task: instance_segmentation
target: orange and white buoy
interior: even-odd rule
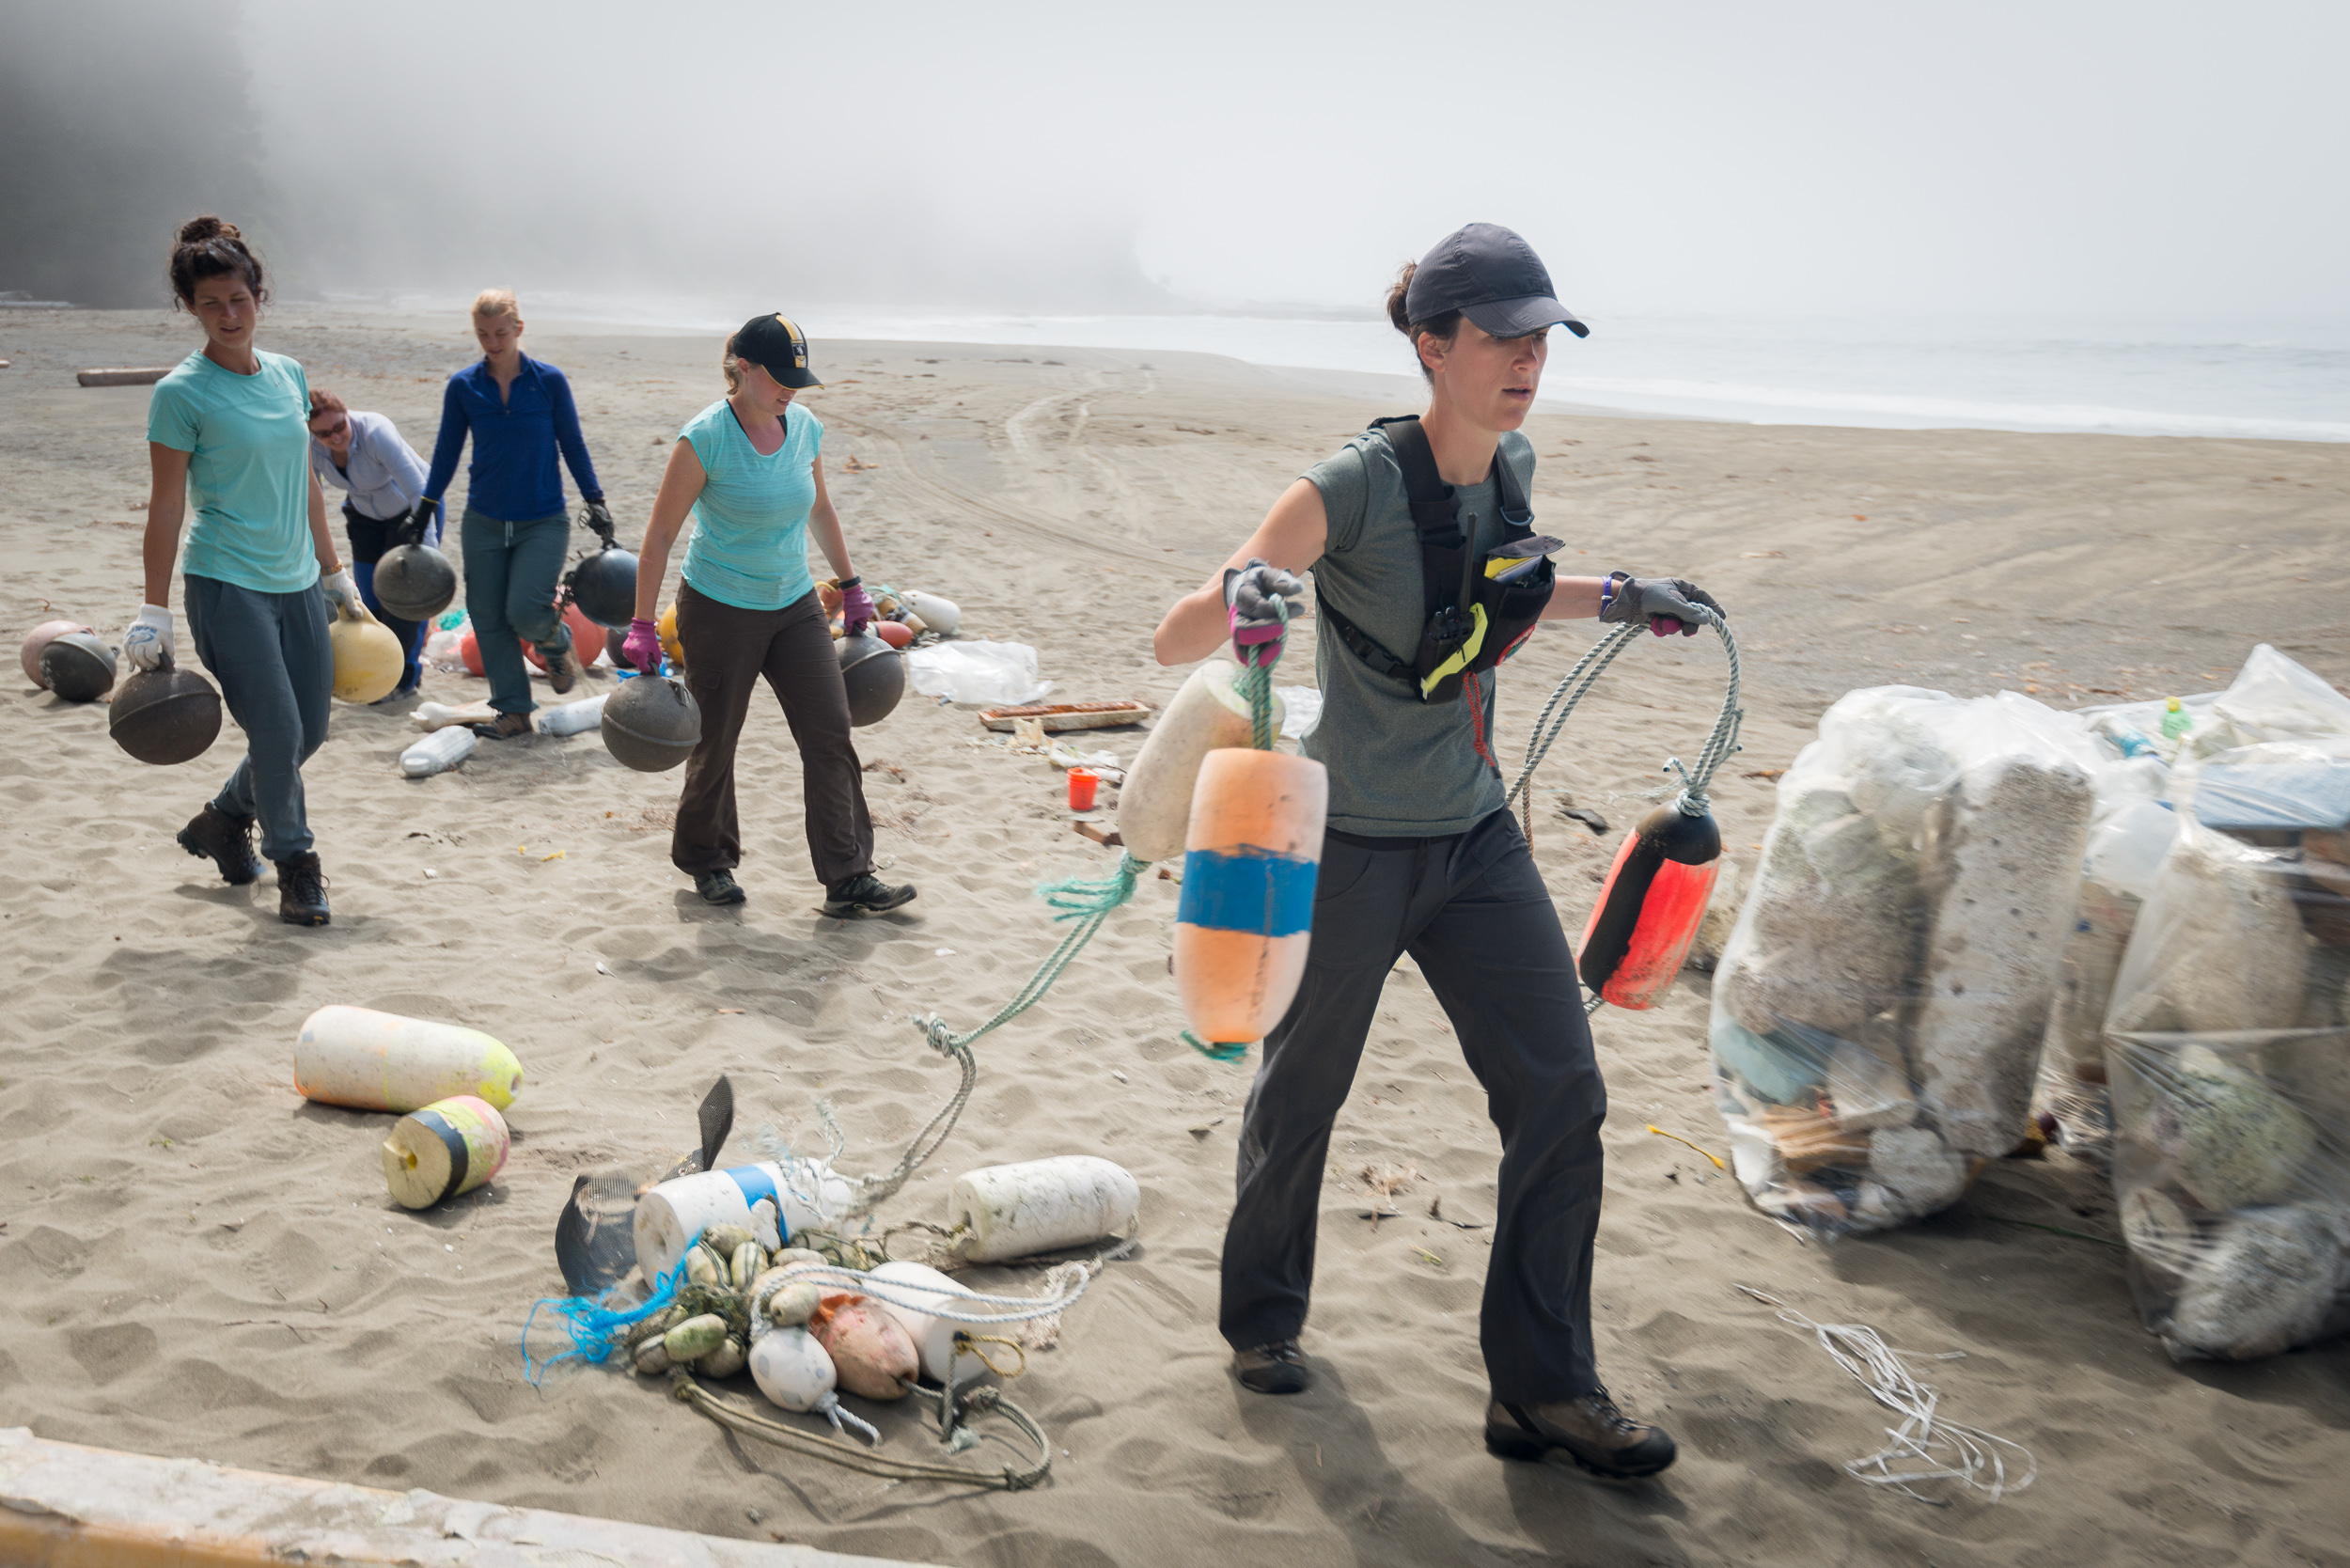
[[[1184,872],[1173,940],[1173,965],[1181,1003],[1196,1035],[1210,1045],[1244,1044],[1261,1039],[1286,1011],[1302,979],[1309,944],[1313,897],[1327,808],[1327,774],[1320,762],[1275,751],[1228,747],[1209,750],[1200,760],[1186,834]]]

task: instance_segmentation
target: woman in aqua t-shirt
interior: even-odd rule
[[[802,760],[806,833],[813,869],[826,888],[825,913],[841,916],[894,909],[916,896],[913,886],[885,886],[873,873],[873,840],[838,652],[806,561],[810,531],[839,579],[845,618],[852,631],[875,618],[873,605],[858,581],[821,470],[822,424],[793,400],[798,391],[822,384],[808,369],[806,338],[787,318],[769,314],[752,320],[728,340],[721,362],[729,392],[684,425],[668,462],[640,553],[634,617],[622,653],[642,670],[655,669],[662,654],[653,615],[670,548],[690,513],[697,525],[682,570],[676,626],[687,683],[702,713],[702,739],[690,757],[673,834],[672,857],[710,903],[739,904],[745,896],[731,873],[742,856],[732,776],[736,749],[754,685],[764,675],[781,705]]]
[[[143,552],[146,600],[125,638],[123,654],[139,670],[157,668],[174,659],[168,584],[190,499],[197,512],[182,562],[191,640],[248,742],[248,751],[215,798],[177,836],[189,854],[212,858],[231,885],[252,884],[261,872],[250,838],[258,822],[262,853],[277,866],[282,920],[317,927],[329,923],[326,885],[306,820],[301,766],[325,739],[333,681],[327,603],[368,618],[328,535],[323,495],[308,463],[309,389],[299,363],[252,347],[258,308],[268,298],[261,263],[232,224],[206,215],[181,227],[167,269],[177,302],[202,324],[207,342],[154,386],[149,422],[152,481]]]

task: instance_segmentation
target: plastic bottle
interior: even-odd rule
[[[2175,742],[2187,733],[2194,724],[2194,716],[2186,712],[2180,699],[2174,696],[2167,699],[2166,711],[2161,722],[2161,731],[2165,739]]]
[[[436,729],[402,752],[400,763],[404,775],[412,778],[422,778],[455,768],[470,757],[479,742],[475,730],[460,725]]]
[[[598,728],[608,694],[540,710],[535,715],[535,727],[540,733],[552,736],[570,736]]]

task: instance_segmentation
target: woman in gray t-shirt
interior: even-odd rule
[[[1325,705],[1306,751],[1327,767],[1330,803],[1306,975],[1291,1010],[1267,1038],[1241,1131],[1236,1200],[1223,1252],[1220,1322],[1243,1386],[1264,1394],[1300,1391],[1309,1377],[1299,1344],[1311,1284],[1318,1197],[1332,1125],[1347,1096],[1388,970],[1409,951],[1451,1021],[1503,1139],[1498,1204],[1480,1326],[1491,1389],[1485,1443],[1500,1456],[1538,1460],[1554,1448],[1603,1476],[1651,1476],[1673,1462],[1674,1444],[1660,1429],[1624,1417],[1600,1383],[1593,1357],[1590,1298],[1606,1105],[1571,949],[1505,796],[1491,747],[1495,670],[1470,668],[1449,701],[1422,700],[1424,669],[1410,668],[1430,613],[1404,464],[1415,446],[1427,452],[1472,557],[1508,539],[1522,541],[1535,455],[1523,434],[1554,325],[1588,332],[1554,297],[1546,269],[1519,235],[1481,223],[1454,233],[1403,273],[1388,296],[1389,318],[1412,343],[1432,395],[1416,426],[1373,427],[1292,485],[1222,572],[1169,610],[1153,639],[1162,665],[1206,658],[1229,637],[1246,663],[1281,634],[1268,599],[1301,591],[1292,573],[1312,570],[1321,614],[1316,667]],[[1694,634],[1712,598],[1681,580],[1558,577],[1540,619],[1593,618]]]

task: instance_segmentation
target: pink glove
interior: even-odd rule
[[[622,651],[623,657],[642,673],[651,673],[657,670],[664,654],[655,622],[642,619],[632,619],[628,635],[624,641]]]
[[[842,598],[841,611],[845,629],[853,636],[877,618],[877,610],[871,599],[863,587],[859,578],[852,577],[839,584]]]

